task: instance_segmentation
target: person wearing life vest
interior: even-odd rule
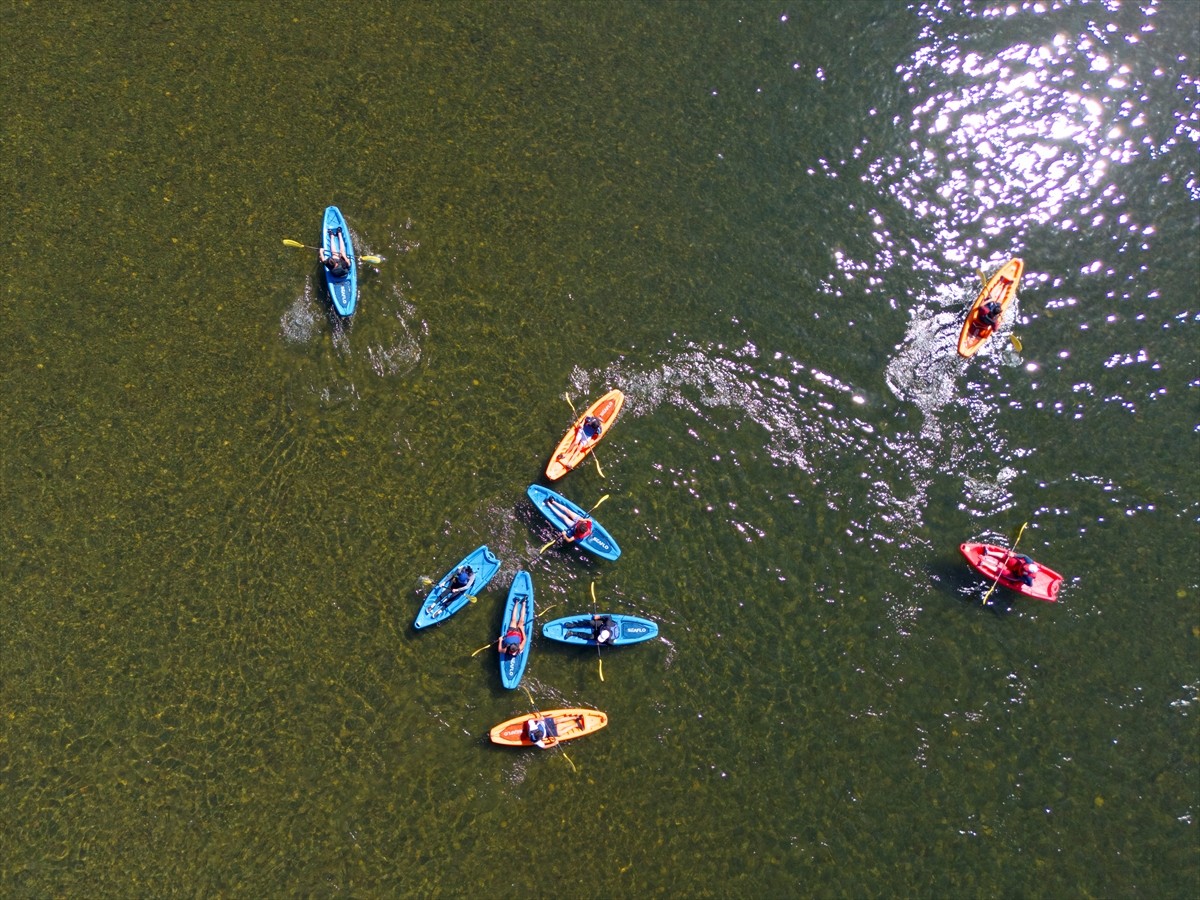
[[[603,430],[603,421],[594,415],[586,415],[577,432],[574,446],[574,450],[583,450],[590,444],[599,440]],[[561,461],[567,457],[568,450],[558,454],[556,459]]]
[[[569,543],[586,538],[592,533],[593,526],[592,519],[585,517],[578,517],[574,522],[566,534],[566,542]]]
[[[524,648],[526,640],[525,619],[527,605],[524,601],[515,603],[511,620],[506,631],[498,640],[498,650],[506,656],[512,657],[518,656]]]
[[[330,276],[337,278],[345,277],[350,271],[350,262],[345,250],[345,241],[341,229],[330,230],[330,252],[327,253],[323,246],[320,251],[320,260],[327,270]]]
[[[589,415],[584,418],[579,439],[579,443],[582,445],[590,441],[598,440],[602,433],[603,427],[602,420],[593,415]]]
[[[593,615],[592,620],[592,635],[597,644],[606,644],[611,642],[614,636],[613,620],[607,615]]]
[[[430,616],[435,618],[445,612],[456,597],[463,592],[468,590],[475,580],[474,572],[470,566],[464,566],[452,575],[447,582],[446,589],[438,598],[431,601],[426,608],[426,613]]]
[[[451,578],[448,585],[450,589],[447,593],[446,598],[448,600],[467,590],[472,584],[474,580],[474,573],[472,567],[468,565],[458,570]]]
[[[568,544],[585,538],[592,534],[593,526],[592,520],[588,517],[579,515],[569,508],[553,499],[546,499],[546,506],[552,510],[567,524],[567,529],[560,533]]]
[[[553,720],[539,717],[529,720],[527,724],[527,735],[530,741],[540,748],[544,750],[558,743],[557,728]]]
[[[1035,577],[1040,570],[1039,565],[1025,554],[1013,554],[1009,559],[1006,565],[1008,570],[1006,576],[1014,582],[1018,581],[1029,587],[1033,585]]]
[[[1002,309],[1001,304],[994,300],[988,300],[976,310],[975,328],[982,333],[989,334],[996,329]]]

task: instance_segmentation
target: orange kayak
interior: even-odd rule
[[[559,479],[577,466],[608,431],[623,405],[626,396],[619,390],[615,389],[610,391],[596,401],[581,415],[557,446],[546,469],[546,477],[552,481]],[[601,423],[601,431],[595,435],[585,431],[585,420],[591,416],[598,418]]]
[[[492,728],[488,735],[493,743],[508,746],[531,747],[537,745],[530,733],[531,727],[535,729],[542,728],[542,739],[546,749],[555,743],[575,739],[597,731],[607,725],[607,714],[593,709],[567,708],[523,715],[506,721]]]
[[[970,308],[960,334],[957,349],[960,357],[971,358],[994,331],[992,327],[980,324],[977,319],[978,311],[984,303],[994,300],[1001,305],[1001,317],[1015,296],[1019,281],[1023,272],[1024,263],[1020,258],[1013,258],[990,278]]]

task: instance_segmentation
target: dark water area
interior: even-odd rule
[[[7,896],[564,894],[568,896],[1193,896],[1199,877],[1200,541],[1200,289],[1200,5],[1192,3],[155,4],[6,4],[2,134],[10,277],[3,286],[0,698],[0,892]],[[521,691],[501,688],[493,649],[507,589],[519,569],[531,571],[542,621],[599,607],[656,620],[659,640],[597,653],[536,638]],[[553,486],[595,515],[623,548],[615,563],[559,547],[525,495],[578,410],[615,386],[627,404],[592,460]],[[349,322],[331,315],[315,255],[281,242],[315,243],[327,204],[344,212],[360,252],[384,258],[361,269],[358,310]],[[965,540],[1012,545],[1065,576],[1056,604],[1028,600],[972,574],[957,550]],[[514,715],[563,706],[604,709],[606,729],[547,753],[491,746],[487,730]],[[452,620],[418,633],[411,624],[432,581],[483,542],[502,560],[497,578]],[[954,346],[979,282],[1013,256],[1026,261],[1015,304],[979,354],[965,361]]]

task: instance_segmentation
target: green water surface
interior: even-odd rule
[[[1197,884],[1198,515],[1197,216],[1197,6],[1160,3],[1157,14],[1084,2],[1046,9],[876,3],[106,3],[5,3],[2,140],[9,275],[2,287],[0,739],[0,893],[9,896],[771,896],[1189,896]],[[508,584],[527,567],[549,618],[601,606],[658,620],[661,641],[596,654],[536,641],[522,692],[502,690],[491,650]],[[948,141],[972,120],[929,126],[956,91],[988,117],[1008,103],[982,90],[1041,68],[983,69],[1016,47],[1093,54],[1043,89],[1103,103],[1033,110],[1071,123],[1003,161],[1021,129],[986,134],[996,153],[963,159]],[[628,393],[626,410],[591,462],[555,486],[596,515],[622,546],[616,564],[542,546],[552,535],[524,497],[578,408],[612,386]],[[1019,357],[1000,342],[969,365],[952,357],[957,315],[978,290],[975,273],[1023,255]],[[956,552],[966,539],[1008,544],[1026,521],[1020,546],[1067,576],[1058,605],[986,594]],[[280,242],[315,243],[325,205],[345,213],[360,251],[386,260],[361,272],[358,312],[348,324],[331,319],[313,254]],[[486,743],[490,726],[535,707],[600,707],[610,727],[558,753],[515,752]],[[452,621],[419,634],[410,627],[428,583],[482,542],[504,561],[494,584]],[[1149,139],[1121,157],[1110,125]],[[943,190],[974,164],[974,192]],[[1044,179],[1011,202],[1016,176]],[[928,68],[960,51],[982,61]]]

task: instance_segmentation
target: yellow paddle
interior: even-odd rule
[[[596,608],[597,604],[594,586],[595,584],[594,579],[590,586],[592,601],[592,608],[593,616],[596,616]],[[597,642],[597,649],[599,664],[599,675],[602,682],[604,681],[602,659],[599,642]]]
[[[1022,342],[1020,340],[1015,334],[1010,334],[1010,339],[1013,349],[1018,353],[1022,352],[1023,348]],[[987,278],[982,269],[978,269],[977,271],[984,288],[987,284]]]
[[[600,477],[605,477],[598,459],[598,456],[593,449],[592,453],[592,457],[595,462]],[[576,410],[567,392],[564,392],[564,397],[572,410],[572,414],[578,416]]]
[[[288,246],[298,248],[314,250],[321,250],[322,248],[306,245],[296,241],[288,239],[283,239],[282,243]],[[383,258],[378,256],[370,255],[359,255],[359,260],[373,264],[378,264],[383,262]]]
[[[1004,570],[1005,565],[1015,549],[1028,523],[1026,522],[1021,527],[1015,540],[999,564],[997,574],[993,584],[983,599],[980,605],[986,605],[991,595],[998,583],[1001,574]]]

